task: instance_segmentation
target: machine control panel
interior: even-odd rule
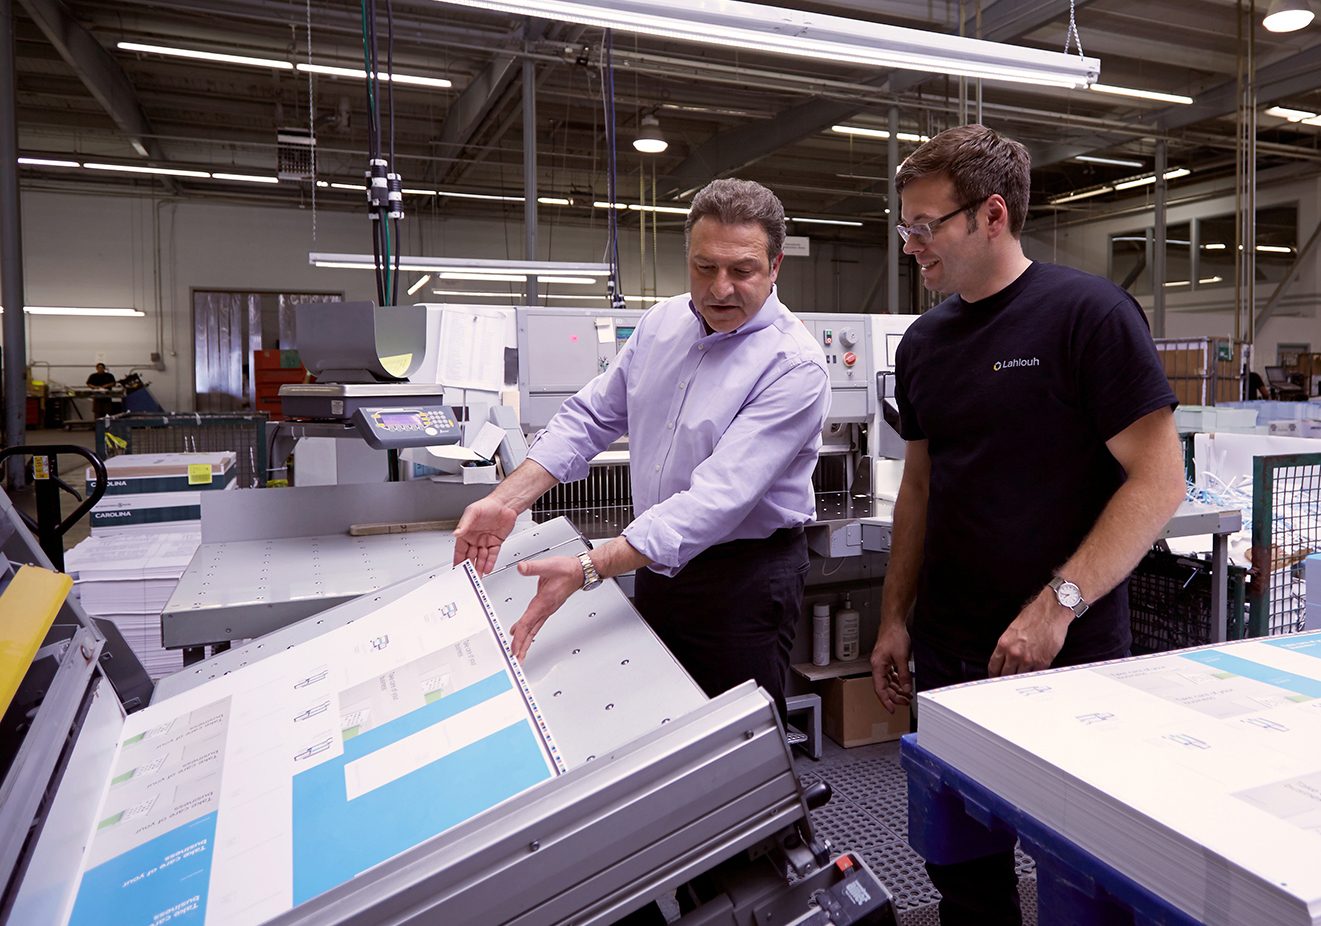
[[[447,406],[427,406],[378,408],[358,408],[353,417],[354,425],[369,445],[378,449],[398,449],[460,443],[462,436],[461,426],[456,422],[453,410]]]

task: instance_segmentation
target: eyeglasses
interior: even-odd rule
[[[929,222],[906,225],[901,223],[896,225],[896,230],[906,244],[911,238],[916,238],[919,243],[929,242],[932,238],[936,229],[943,223],[963,212],[975,206],[980,206],[981,200],[964,204],[950,212]]]

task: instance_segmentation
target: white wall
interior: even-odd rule
[[[193,409],[192,289],[342,292],[350,300],[375,300],[374,282],[370,271],[313,268],[308,264],[308,251],[369,253],[370,225],[365,214],[318,210],[314,222],[311,209],[258,207],[197,201],[161,204],[147,197],[82,195],[25,191],[22,206],[25,291],[28,305],[132,306],[147,312],[144,318],[28,317],[28,360],[52,364],[36,368],[33,376],[81,385],[100,354],[117,376],[148,365],[151,352],[161,352],[167,369],[143,371],[156,398],[169,410]],[[791,307],[806,311],[854,311],[870,290],[883,261],[880,247],[861,247],[814,239],[810,258],[786,258],[780,277],[780,297]],[[453,217],[436,212],[405,219],[405,255],[518,259],[522,257],[523,223]],[[606,238],[604,219],[591,226],[558,224],[554,207],[540,212],[540,259],[601,261]],[[663,296],[687,290],[681,223],[662,225],[657,243],[656,292]],[[636,226],[621,229],[620,255],[625,293],[641,293],[639,241]],[[430,293],[433,286],[459,290],[483,289],[485,284],[434,282],[412,297],[418,301],[463,301]],[[647,240],[647,293],[651,293],[652,250]],[[573,293],[574,286],[556,286],[554,292]],[[404,274],[401,283],[408,286],[417,276]],[[573,305],[556,299],[551,305]]]
[[[1152,226],[1154,213],[1147,194],[1145,210],[1066,227],[1045,216],[1034,216],[1025,235],[1025,250],[1035,258],[1066,264],[1106,277],[1109,272],[1110,236]],[[1274,363],[1279,343],[1311,343],[1313,351],[1321,351],[1321,323],[1315,311],[1321,299],[1321,251],[1317,251],[1296,275],[1285,299],[1255,338],[1255,369]],[[1166,293],[1166,337],[1233,336],[1233,286]],[[1298,243],[1301,248],[1321,218],[1321,178],[1290,179],[1264,174],[1258,177],[1257,208],[1296,203],[1298,207]],[[1221,190],[1194,184],[1171,185],[1171,199],[1204,194],[1197,202],[1173,205],[1167,211],[1167,225],[1176,225],[1196,218],[1232,214],[1234,209],[1233,189],[1222,189],[1232,179],[1220,182]],[[1265,307],[1275,289],[1275,284],[1257,285],[1257,308]],[[1150,319],[1152,297],[1138,297]],[[1060,213],[1060,222],[1073,218],[1073,213]]]

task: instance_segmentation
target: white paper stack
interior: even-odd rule
[[[1321,632],[1246,641],[956,686],[920,695],[919,745],[1202,923],[1250,926],[1317,926],[1321,919]]]
[[[181,529],[165,532],[125,532],[93,535],[66,553],[66,570],[75,580],[76,588],[85,612],[92,617],[113,620],[152,678],[159,678],[182,668],[181,651],[164,649],[161,645],[161,612],[200,543],[200,531]]]
[[[107,478],[106,493],[89,514],[93,534],[100,534],[159,529],[163,524],[172,529],[195,526],[199,519],[202,492],[230,490],[237,488],[236,454],[231,451],[202,453],[127,454],[109,458],[106,462]],[[90,493],[95,471],[88,467],[85,475]]]

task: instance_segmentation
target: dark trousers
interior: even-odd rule
[[[939,909],[941,926],[1020,926],[1022,921],[1012,840],[1007,842],[1005,849],[973,860],[952,864],[926,863],[926,869],[933,884],[942,895]],[[915,689],[923,691],[986,678],[989,659],[974,663],[920,640],[914,640]],[[1095,661],[1126,656],[1127,652],[1089,655],[1066,664]],[[918,727],[920,735],[921,719],[919,713]]]
[[[784,697],[790,652],[802,607],[808,560],[806,540],[802,527],[781,529],[766,539],[733,541],[710,548],[693,559],[674,577],[665,577],[644,568],[636,573],[635,605],[655,632],[708,696],[714,697],[751,678],[774,698],[783,721],[785,714]]]

